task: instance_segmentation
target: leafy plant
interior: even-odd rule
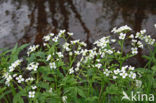
[[[17,43],[13,49],[9,50],[3,50],[0,55],[0,72],[1,70],[0,79],[0,101],[7,103],[73,103],[116,103],[122,102],[121,99],[123,95],[123,91],[129,94],[133,91],[139,91],[147,93],[155,93],[156,82],[155,81],[155,74],[156,70],[155,57],[156,49],[148,56],[144,56],[148,61],[146,68],[136,68],[130,65],[126,65],[126,60],[133,57],[138,54],[138,48],[143,49],[144,43],[151,46],[155,45],[155,40],[149,36],[145,35],[146,30],[142,30],[135,35],[129,35],[131,28],[126,25],[119,28],[115,28],[111,31],[116,34],[120,36],[117,40],[110,37],[104,37],[94,42],[92,49],[87,49],[87,44],[79,40],[74,40],[69,42],[68,38],[73,35],[73,33],[65,32],[65,30],[61,30],[57,35],[51,33],[43,37],[44,41],[43,46],[39,45],[33,45],[28,48],[27,53],[25,50],[29,44],[25,44],[19,47],[18,47]],[[132,42],[128,45],[132,48],[125,52],[127,41],[131,41]],[[138,85],[138,81],[141,81],[142,84]],[[114,45],[118,45],[118,48],[114,48]]]

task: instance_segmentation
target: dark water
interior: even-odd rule
[[[139,31],[141,29],[146,28],[149,34],[151,34],[153,38],[156,38],[156,31],[153,26],[156,22],[156,0],[0,0],[0,47],[11,47],[17,42],[21,44],[30,42],[33,43],[42,43],[42,37],[48,33],[51,32],[57,33],[59,29],[65,29],[69,31],[74,32],[74,36],[73,39],[80,39],[89,43],[103,36],[110,34],[110,30],[115,26],[119,26],[127,24],[132,27],[135,31]]]

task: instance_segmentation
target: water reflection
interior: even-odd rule
[[[126,24],[132,27],[135,31],[139,31],[142,28],[147,28],[148,31],[155,39],[156,37],[154,34],[155,30],[152,24],[156,23],[156,0],[128,0],[130,1],[124,0],[1,0],[0,3],[0,43],[0,47],[11,47],[17,42],[21,44],[30,42],[31,43],[42,43],[42,38],[46,33],[52,32],[57,33],[59,29],[65,29],[71,31],[75,33],[74,37],[71,39],[80,39],[86,41],[88,44],[99,38],[104,35],[109,35],[111,29],[115,26],[125,25]],[[142,51],[140,51],[140,56]]]

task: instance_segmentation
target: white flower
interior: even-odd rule
[[[147,36],[147,34],[144,38],[145,42],[150,45],[153,45],[155,43],[155,39],[152,39],[150,35]]]
[[[34,78],[30,77],[30,78],[25,79],[25,82],[29,82],[30,80],[30,82],[34,81]]]
[[[121,69],[121,72],[125,72],[128,67],[128,65],[125,65],[127,66],[123,66]]]
[[[111,32],[112,32],[116,33],[117,29],[118,28],[114,27]]]
[[[69,52],[69,55],[72,56],[74,54],[71,52]]]
[[[132,46],[136,46],[137,40],[133,39],[132,40],[132,44],[131,42]]]
[[[138,53],[138,49],[135,47],[136,48],[131,48],[132,52],[133,56],[134,55]]]
[[[109,37],[102,37],[102,38],[94,42],[94,45],[95,43],[98,47],[102,48],[105,48],[110,41],[109,42]]]
[[[82,49],[81,52],[83,56],[86,56],[88,51],[87,49]]]
[[[60,30],[59,34],[58,32],[58,37],[60,37],[67,31],[65,30]]]
[[[118,69],[116,70],[114,70],[114,74],[119,74],[120,72],[120,70]]]
[[[37,87],[38,86],[31,86],[31,87],[34,91]]]
[[[37,71],[37,69],[39,65],[39,63],[38,63],[33,62],[29,64],[26,69],[28,70],[32,70]]]
[[[110,32],[119,33],[120,33],[124,31],[128,31],[132,30],[129,26],[125,25],[126,26],[122,26],[117,29],[115,28],[117,27],[113,28],[114,29]]]
[[[117,53],[120,54],[121,53],[118,49]]]
[[[71,41],[71,44],[75,44],[80,42],[80,40],[75,40]]]
[[[56,69],[56,65],[54,61],[53,63],[49,63],[50,68],[52,69]]]
[[[50,33],[49,35],[50,37],[54,36],[54,33]]]
[[[73,33],[68,32],[66,33],[70,36],[73,36]]]
[[[75,65],[78,67],[80,67],[80,62],[79,62]]]
[[[134,35],[132,34],[128,37],[132,39],[134,38]]]
[[[138,41],[137,44],[139,48],[143,48],[143,45],[141,41]]]
[[[67,96],[63,96],[62,99],[63,103],[67,103]]]
[[[125,78],[129,75],[125,72],[120,73],[120,76],[122,76],[122,78]]]
[[[19,75],[19,77],[16,77],[16,79],[18,82],[19,83],[23,82],[24,81],[24,77],[23,79],[22,75]]]
[[[99,70],[101,68],[102,64],[99,63],[94,66],[97,67]]]
[[[84,42],[80,42],[80,45],[86,47],[88,45]]]
[[[100,59],[96,59],[97,62],[100,62]]]
[[[129,70],[132,70],[132,72],[135,68],[131,66],[129,66]]]
[[[57,36],[52,39],[54,42],[58,42],[58,37]]]
[[[7,86],[10,86],[10,81],[13,79],[11,75],[7,72],[5,74],[4,72],[3,78],[6,80],[5,83]]]
[[[122,40],[124,40],[126,36],[126,34],[120,33],[119,39]]]
[[[29,91],[29,98],[34,98],[35,96],[35,91]]]
[[[57,54],[59,58],[61,58],[65,56],[61,53],[63,52],[59,52],[55,53]]]
[[[135,43],[138,41],[134,39],[133,40],[132,38],[132,42]]]
[[[28,56],[33,52],[40,46],[38,45],[33,45],[29,47],[27,53]]]
[[[142,35],[146,33],[146,32],[145,28],[144,30],[141,30],[140,32]]]
[[[150,45],[153,45],[155,43],[155,39],[151,39],[149,42]]]
[[[69,74],[73,74],[74,73],[73,66],[70,70],[69,68]]]
[[[80,51],[74,51],[75,55],[80,55]]]
[[[76,66],[75,71],[79,71],[79,67],[77,67]]]
[[[108,75],[111,73],[108,69],[104,69],[106,70],[103,72],[106,76],[110,76]]]
[[[138,32],[137,31],[135,38],[139,38],[141,34]]]
[[[20,60],[16,60],[14,63],[13,62],[9,68],[9,72],[13,72],[17,66],[19,66],[23,60],[22,59],[18,59]]]
[[[117,77],[118,76],[113,76],[113,79],[116,79]]]
[[[49,44],[47,43],[43,43],[43,46],[47,46]]]
[[[113,51],[111,50],[107,50],[106,52],[111,55],[112,53],[113,55]]]
[[[130,72],[129,77],[133,79],[137,78],[136,77],[136,73]]]
[[[135,38],[139,38],[139,39],[143,40],[144,38],[143,34],[142,34],[139,32],[137,32]],[[141,31],[142,33],[144,32],[142,31]]]
[[[17,75],[18,74],[13,74],[13,77],[16,77]]]
[[[49,41],[50,40],[50,36],[48,35],[43,37],[44,41]]]
[[[50,88],[48,92],[52,93],[52,88]]]
[[[70,44],[66,42],[67,43],[64,43],[63,47],[66,51],[70,51],[70,47],[69,49]]]
[[[9,86],[10,84],[11,79],[12,81],[12,76],[10,75],[9,74],[6,80],[5,84]]]
[[[111,39],[111,42],[114,42],[112,43],[116,42],[116,39]]]
[[[51,59],[51,55],[49,54],[47,57],[46,61],[49,61]]]

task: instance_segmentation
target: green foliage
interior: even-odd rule
[[[24,51],[28,47],[28,43],[18,47],[17,43],[13,49],[9,50],[1,50],[0,57],[0,102],[9,103],[74,103],[121,103],[121,100],[123,91],[130,95],[131,91],[140,92],[150,94],[155,94],[156,86],[155,78],[156,76],[156,48],[154,48],[154,51],[150,51],[150,55],[143,56],[148,60],[147,65],[143,68],[135,68],[129,65],[124,65],[128,58],[134,57],[137,53],[133,50],[126,53],[124,51],[124,44],[125,40],[122,38],[116,42],[120,47],[118,51],[113,48],[110,42],[110,37],[106,37],[102,38],[93,44],[95,48],[87,49],[86,44],[78,40],[72,41],[68,43],[65,37],[65,32],[61,31],[57,36],[51,36],[54,34],[51,34],[44,38],[47,44],[46,43],[44,47],[35,45],[29,47],[27,52]],[[63,39],[63,40],[65,42],[63,46],[59,41]],[[139,87],[136,81],[141,81],[141,85],[140,83]],[[123,33],[127,33],[128,31],[124,29]],[[130,101],[125,100],[124,103],[129,103]],[[26,54],[22,56],[20,53]],[[52,37],[52,40],[48,39]]]

